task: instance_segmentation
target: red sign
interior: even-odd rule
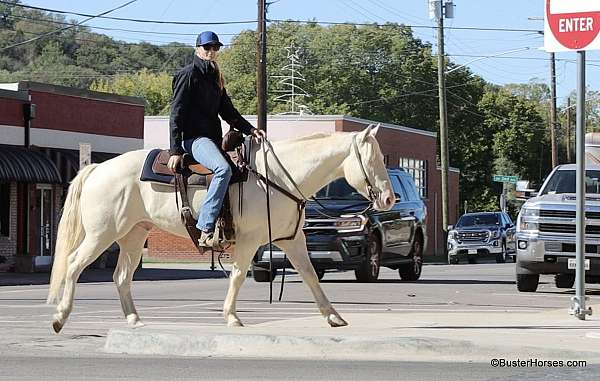
[[[554,43],[548,43],[548,36],[546,36],[546,50],[552,51],[561,50],[585,50],[596,38],[600,31],[600,2],[592,0],[588,0],[588,4],[593,8],[597,8],[597,11],[576,12],[551,14],[551,0],[546,0],[546,33],[548,28],[557,42],[565,48],[557,49],[553,48]],[[552,2],[558,2],[561,0],[555,0]],[[573,3],[583,3],[580,1]]]

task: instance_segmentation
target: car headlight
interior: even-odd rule
[[[358,232],[363,231],[365,227],[367,222],[367,218],[361,215],[342,215],[341,218],[335,221],[334,225],[339,232]]]
[[[494,239],[498,239],[500,236],[500,232],[497,230],[493,230],[495,231],[491,231],[491,238]]]
[[[525,221],[521,220],[519,228],[520,231],[536,232],[539,231],[539,224],[536,222]]]
[[[521,212],[521,216],[524,217],[539,217],[540,210],[539,209],[529,208],[524,208]]]

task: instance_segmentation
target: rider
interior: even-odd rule
[[[167,166],[174,172],[180,162],[184,152],[191,153],[195,160],[213,172],[213,178],[208,188],[206,196],[201,206],[197,226],[201,233],[198,245],[206,247],[213,247],[213,241],[219,237],[213,237],[216,221],[226,193],[232,173],[231,167],[221,152],[222,133],[219,115],[233,128],[256,138],[265,138],[265,132],[254,128],[235,108],[225,89],[223,76],[216,61],[219,49],[222,45],[216,33],[206,30],[197,37],[193,62],[176,73],[172,81],[173,94],[170,119],[171,139],[170,158]]]

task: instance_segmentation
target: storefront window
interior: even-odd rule
[[[10,184],[6,183],[0,183],[0,236],[8,237],[10,233]]]

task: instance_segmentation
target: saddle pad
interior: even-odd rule
[[[174,176],[170,171],[166,172],[162,170],[163,166],[157,165],[160,169],[157,174],[154,170],[156,163],[162,160],[164,164],[164,156],[159,158],[160,153],[167,152],[167,163],[168,161],[168,151],[158,149],[154,149],[150,151],[145,160],[140,178],[140,181],[147,181],[170,185],[174,186],[175,181]],[[206,187],[210,184],[210,180],[212,179],[212,175],[207,175],[189,174],[188,172],[187,181],[189,186]],[[166,162],[163,167],[166,168]]]
[[[145,181],[154,182],[171,185],[175,184],[174,176],[170,170],[165,166],[168,161],[169,155],[168,151],[159,149],[154,149],[150,151],[145,160],[140,178],[140,181]],[[184,164],[184,169],[183,174],[186,179],[189,186],[202,187],[208,187],[213,177],[212,172],[207,169],[203,166],[195,161],[192,156],[187,154],[183,156]],[[246,181],[248,176],[247,171],[240,171],[230,158],[238,156],[229,153],[228,161],[232,167],[233,172],[230,184]],[[197,166],[202,168],[195,167],[193,171],[190,168]]]
[[[154,173],[158,174],[167,175],[172,175],[172,173],[167,166],[168,160],[169,162],[170,155],[168,150],[162,150],[157,154],[155,159],[152,165],[152,169]],[[209,175],[213,173],[212,171],[195,161],[192,156],[188,154],[183,154],[182,165],[185,168],[189,168],[191,172],[196,173],[200,175]]]

